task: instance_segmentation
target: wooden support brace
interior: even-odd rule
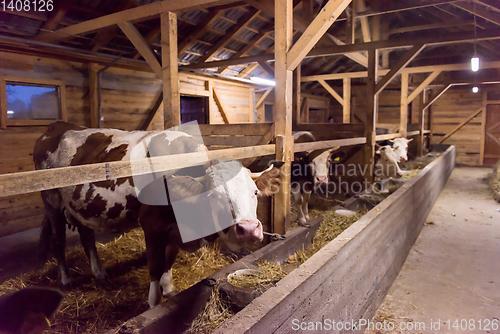
[[[407,104],[411,103],[418,95],[442,72],[441,70],[437,70],[433,72],[410,94],[407,100]]]
[[[328,2],[314,19],[288,53],[287,58],[287,70],[294,70],[299,65],[302,60],[316,44],[349,4],[353,0],[329,0]]]
[[[117,24],[123,32],[137,49],[141,55],[151,67],[157,76],[158,78],[162,78],[162,68],[155,55],[148,44],[140,33],[131,22],[121,22]]]
[[[263,61],[258,61],[258,63],[270,76],[274,78],[275,74],[274,70],[267,62]]]
[[[255,108],[258,109],[262,104],[270,93],[274,88],[268,88],[257,102]]]
[[[376,136],[377,103],[378,96],[375,94],[375,90],[377,78],[377,69],[378,65],[377,62],[378,54],[377,50],[370,50],[368,54],[368,69],[367,92],[367,108],[365,130],[366,142],[364,150],[364,168],[363,177],[366,182],[370,183],[373,181],[374,163]]]
[[[484,110],[483,106],[474,112],[464,120],[456,127],[442,138],[439,142],[439,144],[443,143],[443,142],[459,130],[468,123],[475,117]]]
[[[212,87],[213,91],[213,96],[217,106],[223,119],[225,124],[230,124],[229,118],[224,106],[221,101],[219,92],[218,91],[215,86]]]
[[[344,103],[344,100],[330,85],[323,80],[318,80],[318,82],[334,97],[343,107]]]
[[[391,69],[377,84],[375,89],[375,93],[378,94],[391,82],[393,78],[397,75],[425,48],[425,45],[416,45],[409,50],[401,57],[397,63],[393,65]]]

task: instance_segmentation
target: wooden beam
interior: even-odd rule
[[[178,73],[177,31],[177,14],[170,12],[161,13],[161,38],[162,60],[162,68],[161,75],[163,86],[164,125],[165,130],[181,124],[180,105],[180,99]]]
[[[6,129],[7,125],[8,114],[7,113],[8,109],[7,102],[6,83],[2,74],[0,72],[0,129]]]
[[[329,85],[323,80],[318,80],[319,83],[335,98],[342,106],[344,105],[344,101],[342,97]]]
[[[419,95],[436,77],[442,72],[439,70],[435,70],[437,71],[432,72],[408,97],[407,102],[408,104],[412,102],[415,97]]]
[[[351,107],[351,79],[347,78],[343,80],[343,102],[344,100],[343,107],[343,123],[350,123]]]
[[[117,24],[123,32],[128,38],[136,48],[141,55],[151,67],[157,76],[158,78],[162,78],[162,67],[158,61],[155,55],[148,44],[140,33],[131,22],[121,22]]]
[[[400,114],[400,118],[399,133],[403,136],[401,137],[406,137],[407,135],[408,109],[408,104],[407,100],[408,96],[408,86],[409,76],[407,73],[403,73],[401,77],[401,91]]]
[[[430,24],[417,25],[398,28],[391,29],[386,33],[389,35],[399,34],[403,33],[419,31],[435,29],[449,28],[470,25],[474,23],[474,22],[470,20],[447,20],[449,21]]]
[[[161,32],[161,23],[160,25],[150,30],[144,38],[145,42],[146,40],[147,45],[150,45],[160,36]],[[142,55],[138,52],[134,55],[133,59],[139,59],[141,56]]]
[[[250,41],[248,41],[246,45],[241,48],[238,52],[234,54],[231,58],[237,58],[242,57],[247,55],[250,50],[251,50],[271,32],[274,28],[274,22],[271,22],[263,28],[262,28],[260,32],[253,37]],[[226,66],[221,66],[217,72],[223,74],[227,71],[228,67]]]
[[[378,96],[375,92],[377,78],[378,58],[378,54],[377,50],[370,50],[368,54],[368,75],[366,96],[367,102],[365,133],[366,143],[364,149],[363,164],[365,168],[363,175],[364,180],[369,183],[373,182],[374,163],[376,136],[377,104]]]
[[[302,60],[331,26],[352,0],[329,0],[328,2],[303,33],[299,39],[293,46],[288,53],[287,60],[287,70],[294,70],[299,65]]]
[[[475,6],[471,3],[464,3],[461,2],[457,3],[453,3],[453,6],[457,7],[479,17],[480,17],[485,20],[493,23],[497,25],[500,25],[500,15],[495,12],[477,5]],[[498,7],[495,9],[498,10]]]
[[[255,109],[259,108],[265,100],[266,98],[274,88],[272,87],[270,88],[268,88],[261,97],[256,104]]]
[[[307,57],[328,56],[347,53],[364,51],[372,49],[397,49],[410,47],[417,44],[425,44],[429,46],[434,45],[441,45],[471,42],[475,40],[473,31],[461,31],[463,32],[458,32],[435,35],[418,38],[404,34],[397,39],[383,40],[364,43],[346,44],[328,47],[317,47],[308,53]],[[476,40],[478,41],[500,39],[500,29],[489,29],[477,31]]]
[[[300,113],[301,111],[301,82],[300,80],[302,71],[301,66],[297,66],[293,74],[293,105],[292,124],[292,128],[297,126],[297,125],[301,123]]]
[[[89,96],[90,118],[90,127],[95,128],[99,127],[99,118],[98,88],[99,90],[98,83],[98,65],[95,63],[88,64],[89,86]]]
[[[232,27],[227,30],[222,38],[218,40],[216,44],[203,56],[197,62],[205,62],[209,60],[226,45],[228,41],[240,32],[256,17],[261,13],[256,8],[251,8],[241,19],[240,17],[239,22]]]
[[[425,116],[425,110],[423,107],[425,103],[425,97],[426,93],[425,90],[420,93],[418,100],[419,100],[417,113],[418,111],[418,126],[419,134],[417,137],[417,156],[423,156],[424,140],[425,136],[424,132]]]
[[[488,109],[487,100],[488,100],[487,95],[488,91],[483,91],[483,98],[482,105],[483,111],[481,121],[481,130],[480,147],[479,164],[482,165],[484,164],[485,147],[486,129],[487,113]]]
[[[366,56],[361,52],[355,52],[353,53],[345,53],[344,55],[357,63],[365,67],[367,67],[368,61]],[[346,44],[336,37],[331,35],[327,35],[327,37],[333,41],[333,42],[339,46],[341,46],[346,45]],[[314,52],[314,50],[310,52],[310,54]]]
[[[215,101],[221,115],[225,124],[230,124],[229,117],[228,119],[228,114],[221,100],[220,95],[218,91],[215,86],[212,86],[213,92],[213,97]]]
[[[365,42],[370,42],[371,40],[370,25],[369,27],[368,17],[364,16],[360,16],[359,19],[361,24],[363,40]],[[366,11],[366,9],[365,0],[355,0],[356,10],[356,12],[362,12]]]
[[[293,158],[292,113],[292,101],[293,97],[292,80],[293,71],[287,67],[287,58],[293,39],[293,4],[292,0],[275,0],[275,79],[276,83],[275,90],[275,105],[273,118],[275,125],[276,147],[276,160],[285,162],[282,168],[285,178],[279,191],[275,196],[274,203],[273,232],[282,234],[289,230],[291,225],[290,216],[291,212],[290,191],[291,162]]]
[[[264,61],[259,61],[258,64],[267,72],[273,79],[275,75],[274,70],[271,66]]]
[[[208,15],[203,22],[196,26],[196,29],[189,34],[183,41],[179,43],[178,48],[178,54],[179,56],[187,50],[201,35],[205,32],[207,27],[211,25],[222,13],[222,11],[211,11]]]
[[[453,86],[453,84],[449,84],[445,86],[439,91],[431,97],[429,101],[425,104],[423,108],[424,110],[427,109],[444,94],[447,90]]]
[[[195,9],[204,8],[234,1],[216,0],[192,0],[178,1],[164,0],[133,8],[96,18],[50,32],[46,33],[41,40],[52,42],[57,42],[76,35],[84,34],[88,34],[97,30],[123,22],[130,22],[150,19],[154,16],[166,12],[183,11],[187,11]]]
[[[379,94],[394,78],[397,75],[425,48],[425,45],[415,45],[415,46],[403,54],[403,55],[396,64],[393,65],[391,69],[377,84],[375,88],[375,94]]]
[[[356,13],[354,2],[351,2],[351,3],[346,10],[347,17],[346,32],[346,39],[345,43],[348,44],[354,44],[355,42]]]
[[[480,108],[474,112],[464,120],[456,127],[442,138],[439,142],[439,144],[443,143],[443,142],[468,123],[475,117],[484,110],[483,106],[480,107],[482,108]]]
[[[40,31],[38,35],[33,38],[36,40],[40,39],[40,33],[43,37],[43,32],[46,30],[55,30],[59,25],[70,8],[72,3],[72,0],[63,0],[55,3],[55,10],[49,13],[47,20],[40,28]]]

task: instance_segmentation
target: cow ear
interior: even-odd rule
[[[280,186],[284,180],[284,176],[283,172],[279,169],[273,169],[264,173],[260,177],[255,180],[255,183],[260,192],[264,196],[270,196],[278,192]]]

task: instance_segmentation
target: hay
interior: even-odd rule
[[[500,203],[500,160],[494,167],[492,172],[489,174],[488,179],[488,183],[491,190],[493,194],[493,198],[498,202]]]
[[[115,327],[148,309],[147,300],[150,280],[146,264],[144,236],[141,229],[136,229],[106,244],[97,244],[98,251],[104,267],[109,275],[108,281],[102,285],[94,281],[86,256],[82,248],[75,248],[67,253],[67,261],[73,281],[74,288],[69,288],[64,291],[65,297],[60,308],[52,322],[52,327],[43,333],[91,333],[102,332]],[[180,253],[173,269],[174,283],[177,289],[181,291],[191,286],[234,261],[221,253],[217,245],[210,247],[206,246],[194,253]],[[52,260],[40,270],[31,272],[9,280],[0,285],[0,295],[17,291],[28,286],[45,286],[58,288],[57,273],[57,264]]]
[[[219,288],[217,286],[213,288],[212,293],[209,300],[206,305],[202,313],[195,318],[190,327],[185,333],[187,334],[202,333],[212,333],[216,329],[222,325],[223,323],[234,315],[228,303],[220,298]]]

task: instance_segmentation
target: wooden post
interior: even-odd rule
[[[374,163],[376,127],[378,96],[375,92],[375,88],[377,79],[377,69],[378,65],[377,58],[378,50],[373,49],[368,51],[368,67],[367,90],[367,108],[365,130],[366,143],[364,150],[364,167],[365,169],[363,174],[364,181],[370,183],[373,181]]]
[[[482,111],[481,124],[481,136],[479,162],[480,166],[484,164],[484,158],[485,144],[486,128],[487,107],[488,107],[487,102],[487,91],[483,91]]]
[[[93,129],[99,127],[99,121],[98,116],[99,118],[98,89],[98,64],[94,63],[90,63],[88,66],[89,82],[89,89],[90,121],[91,121],[90,125]]]
[[[346,44],[354,44],[355,42],[355,22],[356,24],[355,17],[355,6],[353,1],[349,5],[350,16],[347,17],[346,26]]]
[[[301,67],[300,65],[295,69],[294,74],[294,78],[293,87],[294,93],[293,106],[293,110],[292,123],[294,126],[301,123],[300,115],[301,107]]]
[[[293,154],[292,119],[292,71],[287,69],[287,58],[288,52],[292,43],[293,33],[293,0],[275,0],[275,79],[276,83],[275,90],[275,102],[274,115],[276,142],[276,160],[285,162],[282,168],[285,175],[285,179],[279,191],[274,198],[274,209],[273,232],[282,234],[290,229],[290,191],[291,161]]]
[[[403,72],[401,75],[401,93],[400,116],[400,120],[399,133],[400,133],[402,137],[406,137],[407,133],[407,115],[408,105],[407,101],[408,93],[408,73]]]
[[[418,127],[419,133],[417,137],[417,156],[422,156],[423,154],[424,138],[425,111],[424,107],[425,101],[425,90],[419,95],[418,112]]]
[[[350,123],[351,105],[351,79],[346,77],[343,81],[343,123]]]
[[[7,112],[8,111],[7,100],[6,83],[2,74],[0,72],[0,129],[6,129],[7,125],[7,121],[8,117]]]
[[[177,15],[171,12],[161,13],[161,36],[162,58],[162,73],[164,108],[164,127],[167,129],[175,126],[180,125],[180,100],[178,74],[178,69],[177,32]]]

